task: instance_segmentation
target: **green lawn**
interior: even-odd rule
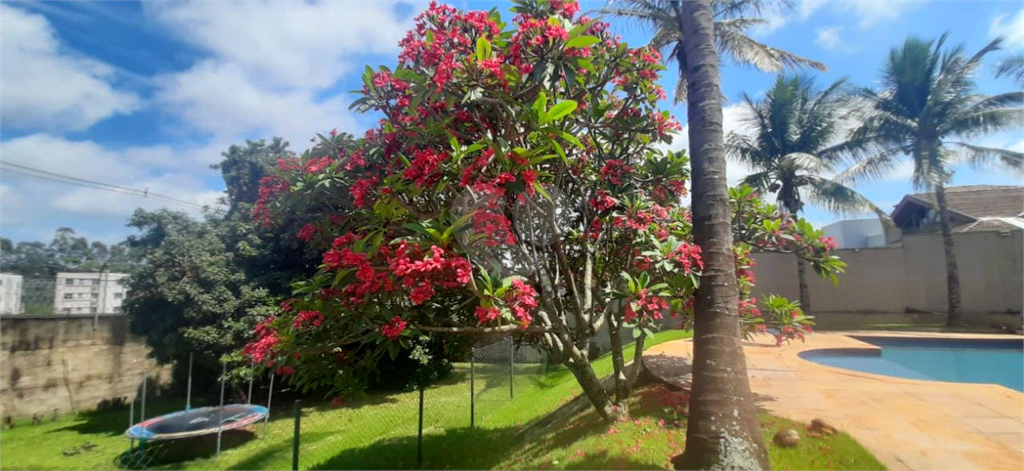
[[[589,410],[544,435],[520,443],[513,437],[524,425],[547,414],[579,393],[578,386],[568,370],[556,369],[546,374],[516,374],[513,399],[509,398],[507,369],[477,365],[476,428],[469,428],[470,411],[468,365],[457,365],[455,372],[444,381],[428,388],[425,394],[423,468],[443,469],[540,468],[565,469],[640,469],[666,467],[669,457],[683,449],[686,419],[665,406],[678,399],[659,386],[640,389],[630,406],[633,421],[605,425]],[[303,407],[300,469],[408,469],[417,468],[417,392],[370,396],[363,402],[339,408],[323,405]],[[16,429],[0,431],[0,467],[24,469],[112,469],[129,445],[122,435],[127,425],[127,411],[104,411],[71,416],[37,426],[21,424]],[[291,404],[277,404],[266,433],[261,425],[250,432],[224,434],[225,451],[214,457],[215,439],[208,437],[150,449],[147,455],[131,454],[132,461],[141,455],[153,460],[148,466],[169,469],[291,469],[292,431]],[[843,434],[819,439],[806,438],[796,450],[771,449],[775,469],[882,469],[881,465],[850,438]],[[771,416],[763,416],[766,438],[783,426],[799,427]],[[150,416],[180,408],[179,401],[150,404],[146,413]],[[650,345],[689,336],[681,331],[660,332]],[[600,377],[612,372],[610,357],[597,360],[593,365]],[[680,418],[682,428],[672,422]]]

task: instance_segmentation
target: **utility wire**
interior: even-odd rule
[[[128,194],[140,195],[144,197],[152,197],[202,210],[204,206],[191,202],[145,190],[125,187],[61,174],[3,161],[0,162],[3,166],[8,167],[5,170],[26,176],[38,178],[56,182],[76,185],[96,189]]]

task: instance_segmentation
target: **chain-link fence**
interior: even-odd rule
[[[370,392],[363,398],[347,402],[297,391],[281,376],[254,374],[246,365],[209,363],[205,374],[200,367],[200,353],[196,353],[195,379],[171,385],[140,374],[135,394],[107,402],[96,411],[80,412],[76,427],[100,444],[99,448],[83,438],[63,451],[71,464],[78,457],[109,454],[106,468],[131,469],[398,469],[411,469],[436,466],[450,461],[451,444],[487,427],[517,422],[514,399],[546,371],[544,355],[507,337],[479,343],[466,357],[452,364],[451,372],[438,378],[424,378],[423,386],[396,392]],[[238,413],[237,409],[249,406],[256,419]],[[186,357],[177,368],[191,372]]]

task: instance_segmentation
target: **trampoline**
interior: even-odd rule
[[[156,417],[131,426],[125,433],[128,438],[143,441],[171,440],[199,436],[239,428],[255,423],[268,416],[268,408],[259,405],[245,404],[228,404],[230,405],[196,408],[176,412]]]

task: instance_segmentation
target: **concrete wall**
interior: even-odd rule
[[[0,317],[0,416],[18,418],[40,413],[49,416],[56,409],[59,414],[94,409],[102,400],[117,398],[135,399],[144,372],[151,378],[151,386],[169,381],[170,369],[157,367],[153,361],[146,358],[148,350],[142,339],[133,336],[128,332],[126,316],[122,315],[100,315],[94,329],[94,316],[32,316]]]
[[[902,246],[853,250],[836,250],[836,254],[847,263],[846,273],[839,276],[839,286],[812,274],[809,283],[812,310],[816,312],[863,313],[903,313],[909,311],[945,312],[947,308],[946,267],[941,237],[936,234],[915,234],[903,236]],[[955,243],[959,268],[963,311],[968,314],[1021,313],[1024,309],[1024,231],[994,232],[955,233]],[[758,264],[753,270],[757,278],[756,296],[771,292],[797,300],[799,294],[795,257],[791,254],[760,253],[753,255]]]

